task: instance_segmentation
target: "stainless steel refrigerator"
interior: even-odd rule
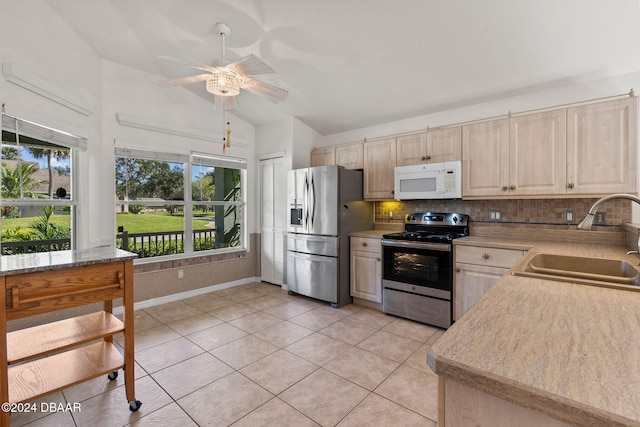
[[[336,308],[353,302],[350,295],[349,252],[349,232],[373,229],[373,203],[363,201],[363,171],[347,170],[340,166],[333,165],[292,170],[288,172],[287,187],[289,209],[287,245],[287,283],[288,291],[329,302]]]

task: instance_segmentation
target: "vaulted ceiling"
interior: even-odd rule
[[[640,3],[636,0],[376,0],[46,0],[50,7],[102,58],[157,75],[159,80],[198,74],[199,70],[157,58],[164,55],[183,57],[207,64],[221,57],[220,37],[215,30],[216,22],[226,22],[233,30],[226,40],[226,59],[235,60],[251,52],[267,61],[278,73],[259,77],[263,81],[288,89],[289,97],[281,104],[273,104],[250,93],[241,93],[234,114],[255,125],[267,123],[292,115],[324,135],[579,82],[640,71]],[[201,81],[185,87],[161,88],[157,90],[188,90],[214,102]]]

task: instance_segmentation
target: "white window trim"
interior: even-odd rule
[[[184,201],[176,201],[150,202],[137,200],[115,200],[115,205],[128,205],[143,204],[147,206],[159,206],[172,205],[183,206],[185,214],[189,212],[190,221],[185,219],[183,229],[183,253],[152,257],[136,258],[133,264],[143,264],[208,256],[238,252],[249,252],[249,239],[247,228],[246,200],[247,196],[247,163],[246,159],[193,152],[189,155],[164,151],[153,151],[138,147],[131,147],[119,144],[114,146],[115,150],[114,157],[127,157],[171,162],[184,164]],[[194,204],[213,206],[239,206],[242,210],[242,216],[240,246],[234,247],[197,251],[193,251],[193,231],[192,222],[193,218],[191,214]],[[241,179],[242,185],[241,192],[242,202],[207,201],[192,201],[192,186],[191,177],[193,165],[199,165],[239,169],[241,173]],[[114,182],[114,196],[115,194],[115,180]]]

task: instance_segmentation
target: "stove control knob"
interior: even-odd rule
[[[416,221],[416,217],[417,216],[413,215],[411,216],[410,216],[409,220],[412,221]]]
[[[458,221],[458,217],[454,216],[453,215],[452,219],[454,223],[457,223]]]

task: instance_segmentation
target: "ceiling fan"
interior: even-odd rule
[[[206,85],[206,90],[214,95],[214,104],[216,109],[228,110],[237,107],[236,97],[242,89],[261,96],[276,104],[282,101],[289,95],[287,90],[250,78],[255,75],[266,74],[275,72],[265,61],[252,54],[246,56],[234,62],[225,60],[225,37],[231,34],[231,29],[227,24],[220,22],[214,25],[221,37],[222,51],[222,59],[213,61],[211,65],[202,64],[189,59],[167,56],[161,56],[160,58],[181,63],[200,70],[207,71],[207,73],[186,77],[157,82],[158,86],[169,87],[184,85],[204,81]]]

